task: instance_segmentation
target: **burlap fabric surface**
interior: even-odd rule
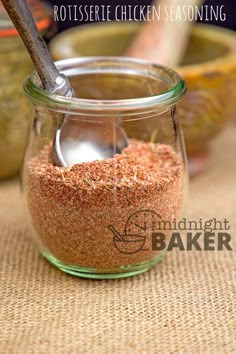
[[[206,353],[236,353],[236,347],[236,271],[235,252],[197,251],[189,252],[176,250],[168,253],[164,261],[147,273],[132,278],[120,280],[97,281],[80,279],[64,274],[53,267],[40,256],[30,236],[23,213],[17,180],[0,183],[0,275],[0,354],[57,353]],[[214,144],[210,170],[191,182],[191,191],[188,204],[188,218],[193,220],[200,218],[227,218],[231,225],[231,235],[235,236],[236,220],[236,129],[232,128],[225,132]],[[235,249],[236,245],[234,240],[230,245]]]

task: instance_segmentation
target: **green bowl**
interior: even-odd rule
[[[190,164],[190,174],[197,174],[207,166],[209,143],[233,117],[235,108],[236,96],[235,86],[236,82],[236,34],[232,31],[210,25],[196,24],[192,30],[188,47],[181,65],[175,69],[188,83],[188,92],[185,98],[178,107],[185,138],[186,146]],[[90,24],[72,28],[54,37],[49,46],[52,55],[55,60],[80,56],[120,56],[124,54],[126,49],[140,27],[140,24],[133,22],[109,22],[105,23]]]

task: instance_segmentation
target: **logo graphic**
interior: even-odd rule
[[[129,216],[126,222],[124,230],[122,234],[118,232],[116,228],[112,225],[107,226],[114,235],[113,242],[116,248],[121,252],[127,254],[133,254],[138,252],[142,250],[143,251],[151,248],[149,244],[152,237],[152,234],[156,228],[157,222],[161,220],[161,216],[155,212],[150,210],[141,210],[136,212]]]

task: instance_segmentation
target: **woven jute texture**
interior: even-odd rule
[[[60,353],[58,354],[88,353],[236,353],[236,265],[235,255],[236,207],[236,129],[232,127],[226,131],[217,139],[212,148],[212,156],[210,169],[200,176],[192,180],[187,210],[188,218],[192,220],[216,218],[221,219],[226,218],[230,221],[233,251],[170,251],[164,260],[149,272],[135,277],[121,280],[98,281],[81,279],[67,275],[56,269],[40,256],[28,230],[20,197],[18,180],[0,183],[0,354]]]

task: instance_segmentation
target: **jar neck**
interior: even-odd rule
[[[74,114],[101,116],[117,115],[132,116],[141,116],[159,113],[167,111],[177,103],[184,95],[186,91],[186,84],[176,72],[166,67],[155,65],[146,61],[122,57],[88,57],[86,58],[77,58],[64,60],[56,63],[58,69],[70,78],[71,84],[75,91],[78,98],[68,98],[51,94],[41,88],[38,76],[34,73],[25,81],[24,88],[26,92],[34,104],[58,111]]]

